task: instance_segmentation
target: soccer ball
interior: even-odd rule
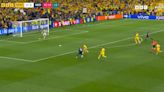
[[[63,45],[58,45],[60,47]]]

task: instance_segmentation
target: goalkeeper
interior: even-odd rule
[[[43,30],[42,35],[43,35],[43,39],[46,39],[47,35],[47,34],[46,30]]]

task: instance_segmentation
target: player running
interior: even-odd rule
[[[161,52],[160,48],[160,44],[157,44],[156,47],[156,55],[157,55]]]
[[[159,43],[157,41],[153,40],[152,41],[152,51],[155,52],[156,52],[156,45]]]
[[[78,53],[76,57],[77,59],[78,57],[83,58],[83,49],[81,48],[79,48]]]
[[[43,39],[46,39],[47,35],[47,34],[46,30],[43,30],[42,35],[43,35]]]
[[[83,54],[85,55],[89,52],[88,49],[87,45],[84,44],[83,47]]]
[[[136,33],[135,37],[134,38],[135,43],[137,44],[141,44],[141,37],[140,39],[139,33]]]
[[[150,32],[147,32],[147,33],[145,36],[146,41],[148,39],[150,39]]]
[[[101,48],[98,58],[98,59],[102,58],[106,58],[107,56],[105,54],[105,48]]]

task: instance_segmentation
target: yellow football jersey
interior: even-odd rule
[[[102,48],[100,52],[100,54],[105,54],[105,48]]]
[[[139,37],[139,33],[136,33],[135,37]]]
[[[85,45],[83,45],[83,48],[87,49],[87,46]]]
[[[158,48],[160,48],[160,45],[158,44],[155,46]]]

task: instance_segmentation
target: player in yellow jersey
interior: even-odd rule
[[[89,52],[88,49],[87,45],[84,44],[83,47],[83,53],[84,55],[88,53]]]
[[[141,44],[141,37],[140,39],[139,33],[136,33],[135,37],[134,38],[135,43],[137,44]]]
[[[161,52],[160,48],[160,44],[157,44],[156,47],[156,55],[157,55]]]
[[[105,48],[101,48],[98,58],[98,59],[102,58],[106,58],[107,56],[105,54]]]

